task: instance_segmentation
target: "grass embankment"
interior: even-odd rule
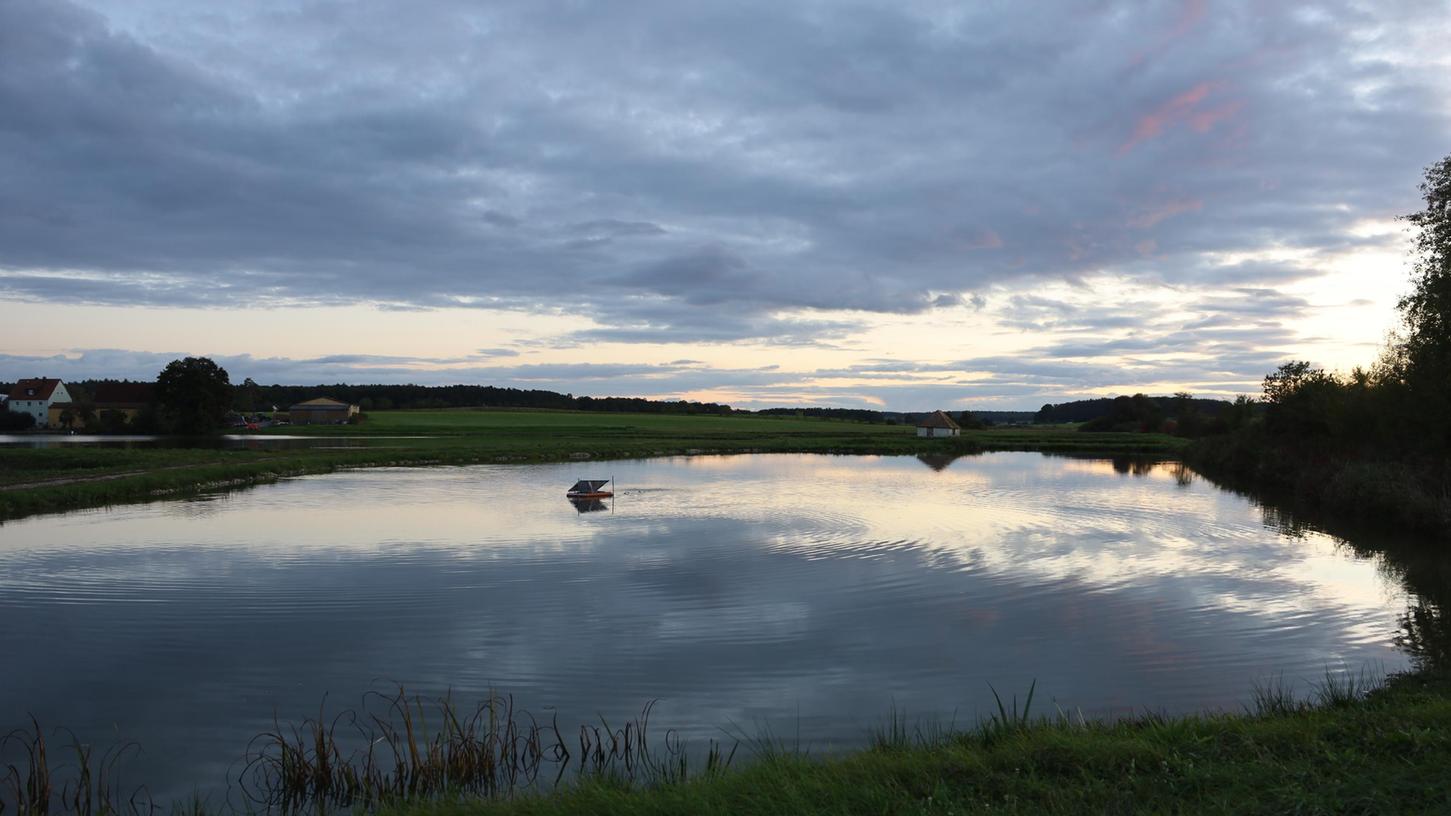
[[[633,722],[581,726],[577,743],[559,731],[557,723],[515,710],[509,697],[491,697],[471,714],[442,699],[380,694],[373,707],[278,728],[253,739],[225,804],[203,800],[173,805],[172,812],[382,813],[397,816],[515,816],[557,814],[850,814],[862,813],[1031,814],[1172,813],[1205,814],[1370,814],[1451,812],[1451,677],[1427,671],[1376,684],[1368,676],[1327,675],[1311,702],[1295,700],[1281,683],[1257,691],[1252,715],[1213,714],[1173,718],[1149,715],[1114,723],[1091,722],[1059,711],[1052,719],[1033,718],[1014,701],[968,732],[915,727],[896,716],[870,736],[869,747],[847,755],[819,757],[768,735],[739,749],[713,743],[708,754],[685,754],[680,743],[647,738],[649,706]],[[98,753],[79,743],[49,745],[48,732],[34,723],[4,737],[20,763],[0,778],[0,805],[24,813],[156,813],[146,788],[124,788],[116,765],[130,748]]]
[[[1034,450],[1114,454],[1168,454],[1177,449],[1179,439],[1154,435],[1084,434],[1061,428],[1013,428],[970,432],[954,439],[921,439],[908,427],[801,418],[687,416],[535,411],[452,410],[378,412],[357,426],[284,427],[271,434],[369,438],[367,447],[284,449],[128,449],[88,448],[0,449],[0,521],[41,513],[185,495],[206,490],[265,483],[285,477],[347,468],[635,458],[699,453],[802,452],[861,454],[975,453],[985,450]]]
[[[1184,460],[1202,474],[1230,487],[1278,500],[1290,506],[1340,521],[1417,531],[1451,539],[1451,470],[1445,462],[1376,459],[1297,451],[1257,434],[1247,432],[1198,440],[1184,449]]]
[[[468,814],[735,814],[978,813],[1009,814],[1193,813],[1198,814],[1451,813],[1451,685],[1444,676],[1423,674],[1395,678],[1388,686],[1360,698],[1347,686],[1324,688],[1317,706],[1288,705],[1274,694],[1262,701],[1263,713],[1251,716],[1214,715],[1171,719],[1151,717],[1109,725],[1069,721],[1030,723],[1007,714],[974,732],[919,741],[903,730],[885,734],[873,749],[838,758],[817,759],[784,751],[769,752],[735,769],[687,781],[641,787],[595,780],[549,794],[502,801],[424,802],[384,810],[405,816],[464,816]]]

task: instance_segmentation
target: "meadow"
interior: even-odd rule
[[[999,449],[1113,455],[1172,455],[1182,447],[1183,439],[1157,434],[1080,433],[1071,426],[1010,427],[968,431],[958,438],[919,439],[912,427],[810,418],[607,413],[533,410],[452,409],[373,412],[355,426],[284,426],[257,433],[256,447],[220,448],[203,441],[194,447],[136,448],[65,447],[0,449],[0,521],[40,513],[180,496],[207,490],[242,487],[296,475],[330,472],[341,468],[514,463],[729,453],[794,452],[897,455],[974,453]],[[269,447],[268,437],[303,436],[339,440],[340,445],[319,444],[315,447]]]

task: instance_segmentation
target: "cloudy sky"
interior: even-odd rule
[[[148,377],[179,354],[206,354],[258,382],[470,382],[604,394],[715,399],[746,407],[803,403],[891,408],[1025,408],[1084,395],[1185,390],[1212,397],[1255,392],[1262,374],[1290,357],[1342,368],[1371,361],[1395,321],[1394,301],[1406,288],[1406,234],[1394,216],[1416,209],[1420,169],[1451,151],[1451,2],[1084,2],[1076,3],[816,2],[255,0],[224,5],[176,0],[0,0],[0,376]]]

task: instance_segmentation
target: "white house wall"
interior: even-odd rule
[[[946,428],[935,428],[919,427],[916,429],[918,437],[944,437],[959,436],[958,430]]]
[[[24,399],[22,395],[18,394],[12,397],[5,405],[9,410],[21,413],[28,413],[34,418],[36,427],[48,427],[48,415],[51,404],[57,402],[71,402],[71,397],[62,382],[53,391],[50,398],[46,400]]]

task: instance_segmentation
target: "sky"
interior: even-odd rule
[[[1373,362],[1398,321],[1394,303],[1408,288],[1408,234],[1397,216],[1418,209],[1421,170],[1451,151],[1451,2],[1080,2],[1076,3],[816,2],[255,0],[221,5],[173,0],[0,0],[0,377],[147,378],[179,355],[212,356],[240,383],[476,383],[588,394],[717,400],[744,408],[807,404],[890,409],[1034,409],[1046,402],[1125,393],[1257,394],[1264,373],[1293,358],[1340,370]]]

